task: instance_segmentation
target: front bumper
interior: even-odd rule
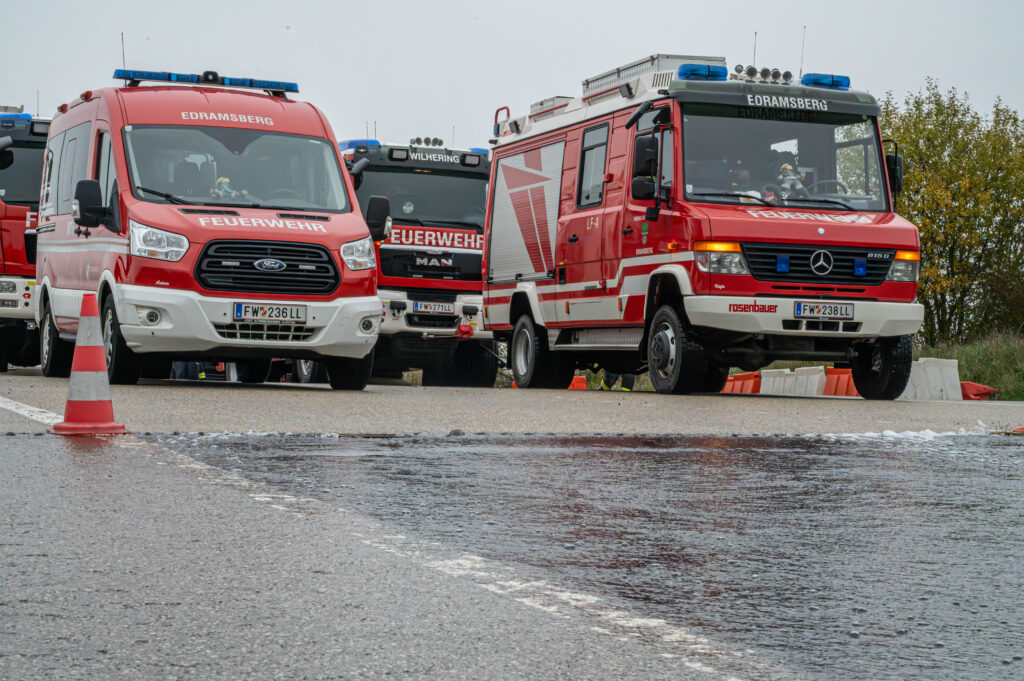
[[[288,356],[289,351],[326,356],[361,358],[368,354],[376,342],[380,324],[380,299],[375,296],[345,297],[327,301],[275,301],[272,296],[259,299],[260,303],[306,306],[306,324],[300,326],[302,333],[289,334],[302,340],[281,340],[282,334],[261,324],[241,329],[232,323],[233,298],[210,297],[191,291],[132,285],[118,285],[113,294],[125,342],[135,353],[207,353],[225,349],[236,351],[245,349],[280,350],[282,356]],[[161,317],[155,325],[143,321],[148,310],[156,310]],[[373,321],[370,330],[365,332],[360,325],[365,318]],[[238,297],[239,302],[253,299]]]
[[[36,286],[35,280],[22,277],[0,276],[0,318],[34,320],[34,311],[33,302]],[[14,293],[3,293],[4,284],[14,284]]]
[[[865,338],[897,336],[916,333],[923,324],[923,306],[916,303],[898,303],[842,299],[815,300],[807,298],[745,297],[727,296],[691,296],[684,299],[685,310],[690,323],[695,326],[745,333],[798,336]],[[807,323],[812,320],[796,320],[794,304],[798,301],[810,301],[853,305],[854,319],[841,321],[837,324]]]
[[[464,324],[474,329],[473,340],[489,340],[493,337],[491,331],[483,331],[483,295],[478,293],[456,295],[453,313],[437,314],[425,314],[414,311],[414,304],[417,300],[415,291],[389,290],[378,290],[383,307],[384,316],[381,331],[381,335],[409,334],[426,334],[430,336],[455,337],[458,326]],[[468,312],[475,312],[471,316]]]

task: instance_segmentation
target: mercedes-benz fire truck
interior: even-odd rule
[[[383,323],[375,351],[374,375],[396,377],[409,368],[422,368],[424,385],[472,386],[492,387],[498,368],[490,334],[482,329],[481,257],[487,186],[490,168],[487,149],[449,149],[438,139],[429,139],[401,146],[367,139],[342,141],[343,152],[352,171],[360,204],[365,208],[368,197],[378,195],[389,197],[394,214],[391,236],[378,243],[378,287],[383,306]]]
[[[916,301],[920,250],[918,229],[895,213],[894,200],[902,185],[902,160],[898,153],[884,154],[878,121],[880,107],[869,93],[850,90],[848,76],[809,73],[796,82],[788,71],[738,67],[730,74],[723,58],[655,55],[585,80],[581,97],[554,97],[533,105],[529,114],[511,119],[507,106],[497,110],[484,258],[484,327],[510,342],[510,364],[519,387],[566,387],[576,367],[598,364],[616,373],[648,371],[656,391],[665,393],[720,392],[733,365],[753,371],[779,359],[831,361],[851,369],[857,389],[867,399],[894,399],[904,391],[912,356],[911,335],[921,327],[924,309]]]
[[[34,119],[20,107],[0,106],[0,372],[5,372],[9,365],[32,366],[38,363],[38,338],[34,319],[33,296],[35,289],[35,248],[34,235],[30,234],[26,243],[26,231],[35,229],[44,151],[49,124],[46,120]]]
[[[363,389],[369,376],[381,317],[376,288],[375,241],[386,237],[390,224],[388,200],[375,196],[365,202],[366,218],[357,211],[355,192],[328,121],[313,104],[289,100],[286,93],[299,91],[295,83],[220,76],[212,71],[196,74],[119,70],[113,75],[126,85],[87,91],[58,109],[47,140],[39,210],[36,315],[40,327],[42,371],[47,376],[68,375],[83,292],[97,293],[110,381],[133,384],[139,377],[168,378],[171,360],[233,360],[242,382],[263,382],[275,357],[315,359],[324,363],[332,388]]]

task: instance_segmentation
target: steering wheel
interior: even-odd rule
[[[297,192],[293,190],[285,188],[281,188],[270,192],[267,196],[268,199],[277,198],[292,198],[300,199],[304,198]]]
[[[806,189],[810,192],[820,185],[827,184],[834,184],[844,194],[848,194],[850,193],[845,184],[836,179],[826,179],[815,182]]]

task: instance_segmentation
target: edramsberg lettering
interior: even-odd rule
[[[326,232],[325,225],[304,221],[276,219],[219,217],[199,217],[199,223],[201,227],[206,225],[232,227],[259,227],[320,232]]]
[[[760,304],[756,303],[744,304],[740,304],[734,303],[729,305],[729,312],[750,313],[776,313],[778,307],[776,304],[766,305]]]
[[[443,248],[460,248],[476,250],[483,250],[483,235],[473,232],[463,230],[451,231],[412,229],[405,227],[394,227],[387,243],[393,245],[404,245],[427,246]]]
[[[183,120],[224,121],[229,122],[251,123],[269,126],[274,126],[273,118],[267,117],[235,113],[197,112],[190,112],[184,111],[180,113]]]
[[[766,95],[747,95],[747,101],[750,106],[755,106],[781,108],[801,109],[819,111],[828,111],[828,101],[819,99],[782,96]]]
[[[872,218],[864,215],[852,214],[840,214],[810,213],[770,210],[747,209],[748,214],[754,217],[761,218],[795,220],[803,220],[826,221],[838,223],[859,223],[868,224],[872,223]]]

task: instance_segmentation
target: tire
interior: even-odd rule
[[[913,351],[911,336],[904,335],[898,337],[880,340],[869,347],[869,351],[859,353],[852,366],[852,377],[856,388],[864,398],[872,400],[893,400],[902,395],[908,383],[912,367]]]
[[[101,330],[106,357],[108,378],[111,384],[131,385],[137,383],[140,376],[140,363],[138,358],[127,346],[122,336],[112,296],[104,297],[100,318]]]
[[[707,369],[700,391],[710,393],[720,393],[726,385],[729,375],[729,367],[720,365],[713,362],[708,362]]]
[[[272,366],[272,359],[268,358],[249,358],[235,361],[236,372],[238,381],[245,384],[261,384],[265,382],[269,376]]]
[[[48,303],[44,302],[40,324],[40,362],[42,374],[47,377],[68,377],[70,373],[73,357],[73,344],[60,339],[58,330],[51,314]]]
[[[327,382],[327,373],[322,363],[312,360],[306,360],[298,359],[293,361],[293,375],[295,382],[302,383],[322,383]]]
[[[423,386],[472,387],[493,387],[497,375],[498,367],[497,358],[485,348],[481,342],[467,341],[458,344],[454,353],[441,362],[423,369]]]
[[[652,320],[648,335],[647,356],[650,377],[656,391],[665,394],[687,394],[706,390],[708,383],[708,362],[703,347],[693,339],[692,334],[674,307],[665,304],[657,310]]]
[[[528,315],[522,315],[516,322],[509,348],[509,361],[516,385],[520,388],[542,388],[567,389],[575,373],[575,361],[559,353],[554,353],[549,350],[546,335],[540,332]]]
[[[351,358],[337,357],[325,358],[322,363],[326,370],[331,388],[335,390],[363,390],[366,386],[372,371],[373,355],[372,351],[368,355],[362,358]]]
[[[171,359],[155,358],[147,358],[144,356],[139,358],[140,372],[140,377],[148,379],[168,379],[170,376],[173,362]]]

